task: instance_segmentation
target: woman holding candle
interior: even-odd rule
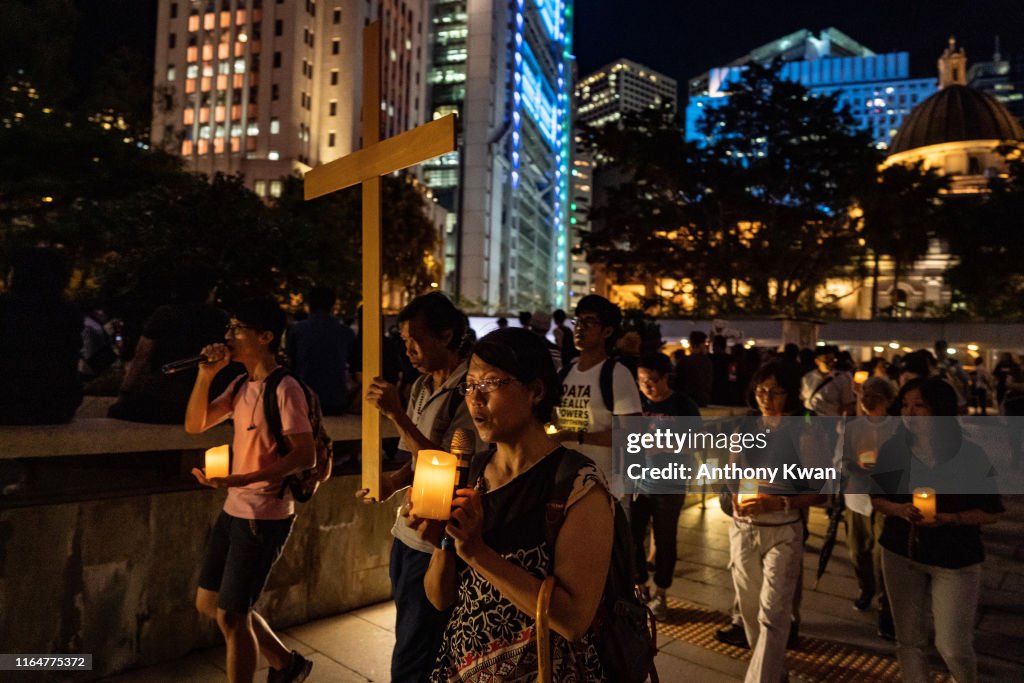
[[[924,606],[931,597],[936,647],[957,683],[972,683],[979,680],[972,636],[981,586],[981,566],[984,556],[980,525],[994,523],[1003,509],[993,478],[991,463],[982,449],[964,438],[958,420],[958,397],[952,386],[938,378],[911,380],[901,388],[897,401],[905,426],[881,448],[872,478],[882,493],[872,495],[873,508],[886,516],[881,538],[883,574],[896,628],[897,652],[905,682],[917,683],[931,680],[926,653],[929,630]]]
[[[436,546],[423,584],[436,609],[454,608],[431,679],[435,681],[535,681],[538,666],[534,615],[543,578],[553,574],[557,580],[550,606],[553,681],[598,681],[605,680],[590,631],[603,591],[611,556],[613,532],[613,502],[604,479],[592,461],[559,445],[543,429],[560,394],[555,368],[543,340],[522,329],[510,328],[488,334],[475,346],[465,383],[461,387],[481,440],[496,445],[494,450],[474,460],[470,476],[473,488],[458,489],[448,525],[410,515],[408,524]],[[579,464],[554,546],[549,547],[545,517],[562,461]]]
[[[749,481],[744,490],[733,495],[734,517],[729,531],[731,570],[747,640],[752,650],[752,657],[745,676],[746,683],[763,682],[774,683],[785,678],[785,653],[792,625],[797,590],[802,575],[801,566],[803,542],[802,510],[825,499],[821,494],[801,491],[795,482],[758,483],[756,493]],[[794,462],[811,466],[810,458],[827,453],[827,443],[821,433],[817,447],[807,439],[818,433],[812,425],[799,432],[791,422],[784,421],[782,417],[801,414],[800,377],[781,363],[773,360],[758,369],[751,382],[752,394],[760,416],[759,424],[748,429],[768,430],[768,447],[762,451],[743,454],[743,466],[778,465]]]

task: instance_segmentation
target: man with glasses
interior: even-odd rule
[[[185,431],[198,434],[231,417],[234,423],[230,474],[223,477],[208,477],[205,471],[195,468],[192,473],[203,486],[228,489],[228,494],[209,540],[196,594],[196,609],[217,622],[226,642],[226,668],[230,682],[252,682],[261,653],[271,667],[267,680],[271,683],[297,683],[307,678],[313,663],[285,647],[254,608],[272,568],[282,552],[295,520],[294,500],[282,480],[316,465],[316,455],[305,390],[292,376],[282,376],[271,396],[265,395],[268,377],[281,371],[275,358],[287,320],[278,303],[269,297],[240,301],[234,311],[222,343],[206,345],[185,416]],[[244,364],[246,373],[236,378],[225,392],[210,402],[210,388],[214,377],[232,361]],[[264,402],[270,400],[278,402],[281,432],[287,452],[279,452],[278,442],[267,423]]]
[[[612,483],[613,493],[622,494],[621,475],[617,485],[613,476],[612,429],[613,416],[639,415],[641,411],[640,394],[631,374],[626,367],[609,358],[609,350],[621,323],[621,312],[618,306],[601,296],[592,294],[582,298],[577,305],[573,323],[575,344],[580,353],[579,358],[560,372],[562,384],[562,398],[557,410],[559,431],[555,434],[555,438],[592,459]]]
[[[409,461],[400,469],[383,475],[381,479],[381,501],[412,484],[417,454],[423,449],[448,450],[455,430],[459,428],[475,431],[466,403],[457,388],[466,377],[470,338],[466,316],[442,293],[434,292],[415,298],[398,315],[400,331],[410,363],[421,375],[413,384],[407,409],[403,409],[397,387],[379,377],[373,380],[367,398],[396,428],[400,435],[399,450],[409,454]],[[450,612],[436,611],[425,595],[423,581],[434,547],[409,528],[400,510],[391,532],[394,538],[390,560],[390,575],[396,608],[396,641],[392,656],[391,681],[398,683],[415,683],[429,678]],[[368,503],[375,502],[366,498],[367,490],[362,488],[356,495]]]

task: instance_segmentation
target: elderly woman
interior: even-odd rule
[[[760,482],[757,497],[733,498],[734,517],[729,532],[732,575],[747,640],[752,650],[752,657],[745,676],[746,683],[776,683],[785,677],[785,654],[793,616],[795,595],[800,581],[803,540],[802,510],[825,499],[817,492],[801,493],[814,488],[789,481],[775,484]],[[783,417],[801,414],[800,378],[780,362],[772,361],[758,369],[752,378],[751,389],[760,417],[753,429],[768,432],[767,448],[744,453],[742,465],[746,467],[771,466],[793,463],[811,466],[810,460],[827,452],[827,442],[813,425],[801,429]]]
[[[456,490],[452,518],[442,530],[440,523],[416,518],[413,506],[408,523],[436,546],[423,584],[429,599],[440,611],[455,605],[431,679],[435,681],[535,681],[538,667],[534,615],[543,578],[552,574],[557,578],[550,605],[553,681],[599,681],[605,678],[590,631],[608,574],[613,538],[613,502],[603,476],[590,460],[555,443],[543,430],[560,395],[555,369],[544,341],[523,329],[509,328],[488,334],[475,346],[465,383],[461,387],[481,440],[496,445],[494,450],[474,460],[469,476],[473,487]],[[563,459],[578,465],[562,523],[552,548],[547,538],[545,515]]]
[[[926,653],[929,632],[928,615],[924,608],[930,596],[936,647],[957,683],[972,683],[978,680],[976,657],[972,640],[981,586],[981,566],[984,556],[980,525],[993,523],[1004,510],[996,490],[989,459],[980,447],[964,439],[958,420],[958,397],[952,386],[938,378],[911,380],[903,386],[896,400],[905,426],[882,447],[872,477],[883,493],[872,497],[873,508],[886,516],[881,537],[883,574],[896,629],[897,653],[905,682],[917,683],[931,680]],[[928,487],[937,491],[935,520],[927,522],[912,500],[912,489]]]

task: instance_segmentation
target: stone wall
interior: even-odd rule
[[[122,670],[178,658],[192,649],[221,642],[216,626],[196,613],[193,604],[200,566],[211,526],[223,503],[224,491],[199,490],[0,510],[0,651],[11,653],[93,653],[94,669],[87,681]],[[391,527],[398,503],[366,507],[354,498],[360,477],[350,474],[329,480],[310,503],[298,506],[299,516],[288,544],[273,571],[258,608],[273,626],[283,628],[378,602],[390,596],[388,572]]]

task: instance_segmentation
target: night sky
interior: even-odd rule
[[[912,77],[935,76],[935,63],[952,33],[967,52],[968,63],[991,60],[995,34],[1000,36],[1003,55],[1024,53],[1024,0],[819,0],[815,2],[792,0],[576,0],[575,47],[581,77],[620,57],[630,58],[678,80],[682,96],[688,79],[712,67],[723,65],[761,45],[805,27],[816,33],[832,25],[875,52],[905,51],[910,52]]]

